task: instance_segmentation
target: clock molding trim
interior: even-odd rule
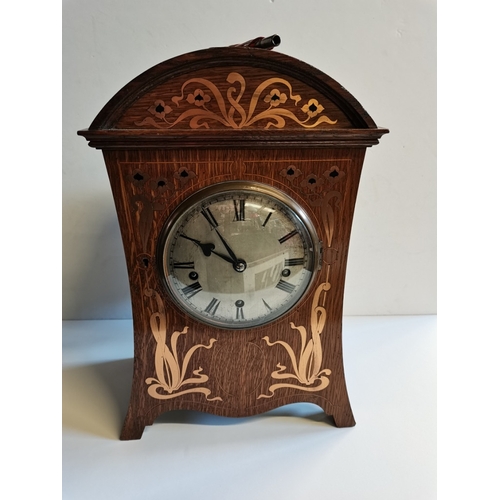
[[[378,144],[380,136],[389,133],[387,129],[379,128],[360,104],[344,87],[324,73],[301,61],[281,53],[245,47],[228,47],[207,49],[180,56],[154,66],[137,77],[115,94],[96,117],[89,128],[77,132],[88,140],[90,146],[99,149],[159,148],[233,148],[344,147],[366,147]],[[162,103],[175,109],[180,102],[178,90],[187,82],[196,80],[211,84],[210,89],[204,91],[219,112],[231,126],[217,130],[203,128],[159,128],[159,123],[148,122],[149,128],[136,124],[163,112],[155,112],[155,102]],[[290,84],[290,94],[294,96],[304,96],[302,108],[287,107],[289,125],[278,128],[255,127],[259,120],[250,128],[241,126],[245,120],[237,124],[231,113],[244,111],[242,87],[237,98],[232,97],[237,88],[227,86],[245,81],[245,89],[254,89],[253,96],[265,83],[277,78],[285,88]],[[304,128],[297,119],[290,118],[298,111],[302,112],[303,106],[305,115],[326,116],[331,123],[317,123],[314,128]],[[261,110],[264,116],[277,116],[282,104],[299,103],[287,95],[287,101],[276,106],[265,105],[271,109]],[[224,83],[227,97],[232,104],[228,110],[221,101]],[[200,115],[201,106],[194,105],[192,119]],[[166,93],[176,100],[168,105],[165,98]],[[282,92],[270,84],[270,98],[274,91]],[[201,90],[195,86],[191,89],[194,103],[196,90]],[[318,108],[313,111],[305,108],[316,103]],[[250,110],[251,103],[247,100],[245,109]],[[228,75],[233,75],[228,83]]]
[[[134,333],[134,367],[130,402],[120,439],[140,439],[146,425],[151,425],[162,412],[179,409],[199,410],[221,416],[238,417],[255,415],[292,402],[311,402],[321,407],[337,427],[355,426],[346,386],[342,353],[342,309],[349,240],[359,182],[366,150],[389,131],[378,127],[355,98],[334,80],[315,68],[286,55],[249,47],[206,49],[174,58],[147,70],[121,89],[96,116],[89,129],[77,131],[94,147],[103,151],[123,241],[130,286]],[[165,223],[176,207],[196,192],[216,183],[234,181],[263,183],[294,199],[311,221],[323,245],[320,257],[322,264],[300,303],[269,324],[233,331],[201,323],[180,310],[165,290],[158,267],[158,241]],[[178,105],[177,125],[160,127],[140,121]],[[310,120],[302,124],[285,112],[283,128],[267,125],[274,112],[285,110],[303,113]],[[218,111],[230,125],[206,129],[199,110]],[[321,115],[329,118],[313,127],[302,127]],[[313,103],[315,116],[307,115],[306,104]],[[246,126],[251,116],[263,118],[254,121],[251,127]],[[213,84],[202,89],[201,80]],[[158,101],[164,110],[151,107]],[[187,102],[192,108],[181,108]]]

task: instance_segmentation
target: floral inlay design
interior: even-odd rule
[[[314,192],[321,190],[325,179],[317,177],[315,174],[310,174],[302,181],[300,185],[307,190]]]
[[[210,102],[211,98],[208,94],[205,94],[203,90],[199,89],[197,89],[193,94],[189,94],[187,98],[188,103],[193,104],[200,107],[203,106],[209,102]]]
[[[141,237],[141,242],[144,250],[146,249],[153,222],[155,211],[161,211],[165,209],[165,204],[154,200],[150,200],[140,193],[139,195],[132,196],[133,206],[139,229],[139,233]]]
[[[154,212],[165,210],[166,204],[166,199],[170,193],[181,188],[189,181],[196,178],[197,174],[186,166],[181,166],[167,177],[150,178],[148,174],[142,170],[135,168],[125,178],[133,184],[133,194],[131,195],[132,205],[132,217],[134,217],[139,228],[139,233],[141,238],[142,250],[148,250],[147,246],[153,225],[155,216]],[[164,101],[156,101],[156,108],[152,108],[157,115],[165,113]]]
[[[167,331],[165,311],[163,303],[158,293],[150,288],[145,293],[148,297],[154,297],[158,311],[150,316],[150,324],[153,335],[156,341],[155,364],[156,377],[148,377],[145,382],[148,386],[148,393],[151,397],[162,400],[174,398],[188,393],[202,393],[208,401],[223,400],[219,397],[208,398],[212,391],[205,387],[193,387],[182,389],[185,385],[200,385],[206,383],[209,378],[206,374],[202,374],[202,367],[193,370],[191,377],[186,377],[189,363],[194,352],[200,348],[211,349],[217,339],[211,338],[208,345],[196,344],[189,349],[182,360],[177,351],[177,343],[179,336],[187,334],[188,326],[181,331],[174,331],[170,338],[170,346],[167,342]]]
[[[287,101],[287,97],[285,93],[281,93],[278,89],[274,89],[264,98],[264,102],[269,103],[271,107],[275,107],[279,105],[279,104],[283,104]]]
[[[293,165],[290,165],[280,171],[280,175],[286,178],[291,181],[292,180],[297,177],[298,177],[303,174],[302,173],[300,169]]]
[[[132,183],[138,186],[142,186],[143,184],[147,182],[148,178],[147,174],[139,170],[135,170],[128,178]]]
[[[301,110],[305,113],[311,118],[315,117],[316,116],[321,113],[324,109],[324,107],[315,99],[310,99],[308,103],[303,105],[301,109]]]
[[[156,100],[147,110],[152,116],[134,123],[138,126],[152,126],[158,128],[171,128],[185,120],[189,120],[189,127],[193,129],[204,128],[209,129],[217,123],[232,129],[240,129],[253,126],[259,122],[265,122],[264,129],[272,127],[280,129],[285,127],[287,118],[304,128],[313,128],[321,124],[335,125],[338,121],[321,114],[325,108],[315,99],[309,99],[307,103],[299,107],[302,97],[293,93],[292,85],[286,80],[278,77],[270,78],[259,84],[251,96],[248,108],[242,105],[241,100],[246,91],[246,79],[239,73],[231,71],[226,80],[230,84],[238,84],[239,90],[234,85],[228,88],[225,97],[214,83],[204,78],[191,78],[184,83],[180,90],[180,95],[170,98],[175,107],[167,105],[163,100]],[[268,108],[259,112],[255,111],[260,102],[268,103]],[[288,100],[292,100],[296,109],[282,107]],[[175,116],[174,107],[179,108],[179,115]],[[278,86],[284,87],[286,91],[278,90]],[[194,87],[194,91],[188,91],[187,87]],[[212,104],[215,100],[215,105],[207,107],[208,103]],[[301,113],[306,116],[296,116]]]
[[[331,373],[331,369],[322,369],[322,355],[321,334],[324,328],[327,314],[325,308],[319,304],[322,295],[331,289],[331,284],[327,281],[317,287],[314,297],[311,312],[311,334],[310,339],[305,326],[296,326],[292,321],[290,324],[291,328],[299,332],[301,339],[301,346],[300,353],[296,354],[290,345],[286,342],[279,340],[272,343],[267,336],[263,338],[269,346],[280,345],[284,347],[290,359],[292,370],[281,364],[277,364],[278,369],[271,373],[271,377],[278,380],[287,379],[295,379],[296,382],[282,382],[274,384],[269,387],[270,394],[262,394],[256,399],[272,397],[276,390],[283,388],[293,388],[311,392],[320,391],[327,387],[330,382],[329,377]]]
[[[165,115],[171,112],[172,111],[171,107],[165,104],[163,100],[158,100],[147,110],[156,117],[160,119],[164,119]]]
[[[152,189],[156,189],[161,193],[168,191],[172,191],[176,190],[174,184],[167,179],[165,178],[159,178],[151,182],[151,185]]]
[[[332,184],[337,182],[345,176],[345,172],[341,171],[338,166],[334,165],[324,172],[323,175],[328,182],[332,183]]]
[[[323,225],[327,238],[327,247],[331,247],[334,230],[334,211],[331,202],[332,198],[335,208],[338,207],[342,197],[340,192],[336,191],[330,191],[323,193],[322,197],[310,202],[312,206],[317,206],[321,208],[321,214]]]
[[[196,176],[195,172],[192,171],[185,167],[181,167],[174,173],[174,177],[177,179],[183,184],[185,183]]]

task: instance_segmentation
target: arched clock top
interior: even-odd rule
[[[342,308],[349,239],[366,147],[374,145],[389,130],[378,127],[356,99],[337,82],[320,71],[292,57],[264,50],[277,45],[277,35],[226,48],[214,48],[186,54],[156,65],[125,85],[101,110],[88,129],[79,131],[93,147],[102,148],[120,226],[129,276],[134,329],[134,369],[130,402],[120,439],[138,439],[161,412],[182,409],[202,411],[229,417],[249,416],[295,402],[309,402],[321,406],[337,427],[353,426],[355,422],[347,395],[342,356]]]
[[[80,132],[96,147],[119,146],[125,138],[128,145],[132,142],[139,147],[152,147],[160,141],[175,143],[175,147],[183,146],[192,147],[197,144],[214,146],[260,142],[264,144],[275,139],[285,146],[304,141],[316,141],[316,146],[337,144],[342,145],[371,146],[388,130],[377,128],[376,124],[355,98],[337,82],[312,66],[286,55],[251,47],[228,47],[207,49],[186,54],[163,62],[142,73],[119,91],[102,109],[88,129]]]

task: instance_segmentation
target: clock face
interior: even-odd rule
[[[189,198],[177,208],[166,223],[160,242],[159,253],[161,271],[168,291],[177,304],[187,313],[198,320],[217,327],[235,329],[255,327],[277,319],[296,305],[309,287],[318,263],[319,241],[310,220],[296,202],[280,191],[259,183],[234,181],[218,184],[202,190]]]

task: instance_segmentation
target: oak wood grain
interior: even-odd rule
[[[199,410],[222,416],[238,417],[258,414],[292,402],[310,402],[319,405],[339,427],[355,425],[347,393],[342,354],[342,309],[350,232],[366,147],[373,146],[388,129],[379,129],[354,97],[327,75],[295,59],[255,48],[217,48],[188,54],[160,64],[137,77],[114,96],[93,121],[89,129],[77,132],[88,140],[90,146],[102,149],[118,216],[129,276],[134,326],[134,372],[130,403],[120,439],[140,439],[145,425],[151,425],[160,413],[177,409]],[[304,299],[293,309],[270,324],[256,328],[232,331],[202,324],[183,313],[171,299],[163,283],[158,263],[162,230],[175,207],[203,187],[231,180],[255,181],[277,188],[297,201],[311,219],[323,244],[322,265]],[[303,127],[320,116],[329,117],[312,128]],[[176,356],[162,358],[167,350]],[[268,126],[270,120],[284,127]],[[263,117],[252,122],[248,116]]]

